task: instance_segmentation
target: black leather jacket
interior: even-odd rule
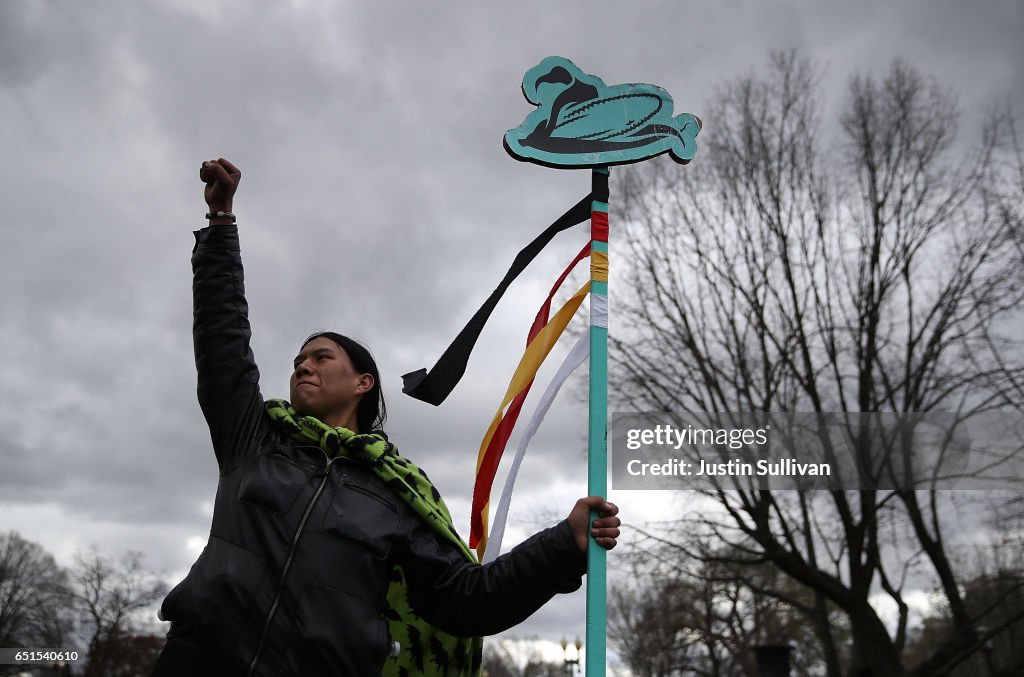
[[[486,567],[466,562],[452,543],[440,538],[363,464],[339,457],[331,462],[319,448],[299,445],[269,429],[258,384],[258,372],[249,344],[250,335],[237,230],[234,226],[215,226],[198,231],[193,255],[194,335],[199,401],[209,426],[220,473],[209,542],[187,577],[166,596],[160,617],[173,623],[156,674],[280,675],[376,675],[392,646],[381,613],[393,563],[401,563],[408,579],[411,600],[421,616],[450,633],[465,636],[495,634],[522,621],[556,593],[578,589],[586,565],[566,522],[541,532]]]

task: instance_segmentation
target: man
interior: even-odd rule
[[[160,617],[172,623],[155,675],[280,675],[475,674],[479,668],[479,641],[458,638],[497,633],[522,621],[557,593],[580,587],[589,533],[601,547],[614,548],[620,529],[617,507],[596,496],[578,500],[565,521],[538,534],[489,565],[476,564],[452,526],[446,507],[424,473],[398,454],[382,432],[385,411],[379,373],[368,351],[347,337],[330,332],[313,335],[300,348],[290,380],[290,402],[262,399],[252,352],[238,236],[231,208],[241,172],[225,159],[204,162],[200,171],[210,226],[197,232],[193,253],[194,335],[199,401],[208,424],[220,474],[209,542],[187,577],[164,599]],[[601,515],[590,525],[591,508]]]

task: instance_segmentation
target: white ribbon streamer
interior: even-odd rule
[[[494,560],[500,552],[512,492],[519,469],[529,443],[539,426],[564,382],[572,372],[584,362],[589,354],[589,333],[584,333],[577,341],[558,369],[555,375],[542,396],[521,437],[508,475],[506,479],[484,554],[483,564]],[[605,316],[607,319],[607,302],[605,301]],[[592,302],[597,297],[591,295]]]

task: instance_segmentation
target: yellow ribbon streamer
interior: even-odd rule
[[[514,373],[502,402],[484,437],[479,450],[476,469],[479,470],[491,440],[501,422],[503,412],[519,392],[523,390],[532,379],[588,293],[591,281],[587,281],[558,311],[529,344]],[[482,522],[484,531],[477,548],[478,553],[482,553],[486,546],[488,526],[489,500],[483,509]],[[605,270],[607,270],[607,257],[605,256]]]

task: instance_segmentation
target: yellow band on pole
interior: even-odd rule
[[[608,274],[609,266],[608,253],[594,249],[591,253],[591,273],[593,281],[604,282],[608,282]]]

